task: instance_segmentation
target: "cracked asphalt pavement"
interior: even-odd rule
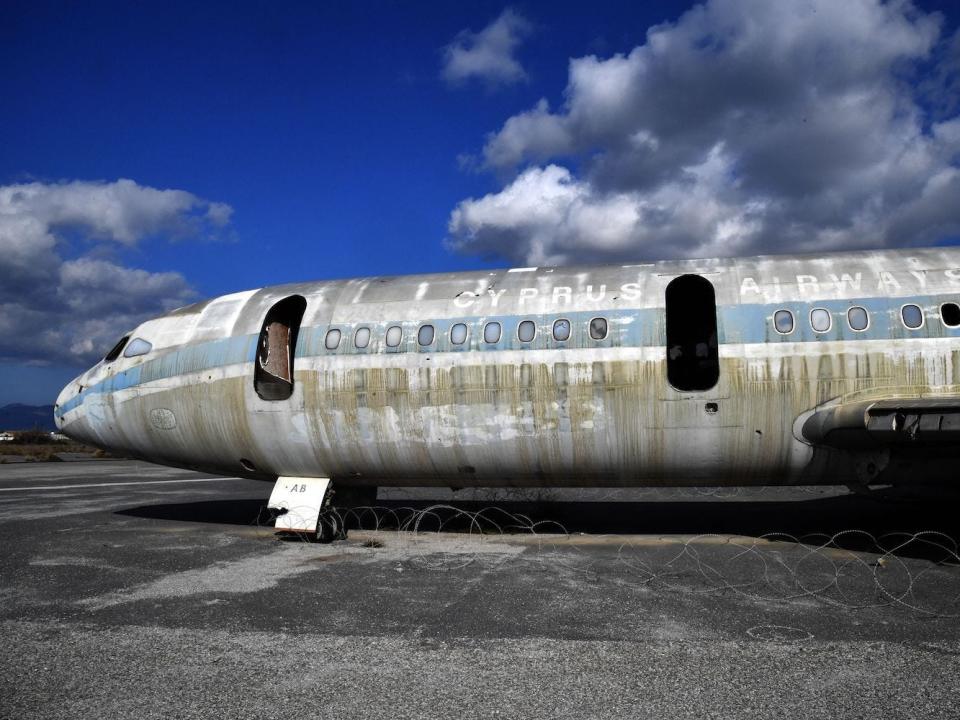
[[[220,478],[129,461],[0,465],[0,718],[400,717],[753,718],[956,718],[954,692],[960,669],[960,571],[956,499],[927,494],[863,497],[828,488],[598,491],[450,491],[381,489],[376,510],[344,511],[353,528],[347,540],[324,545],[276,537],[262,513],[271,485],[237,478]]]

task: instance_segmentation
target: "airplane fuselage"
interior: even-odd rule
[[[704,260],[593,267],[534,268],[299,283],[227,295],[178,310],[136,327],[118,356],[95,366],[64,388],[55,409],[61,430],[80,441],[163,464],[272,480],[279,476],[332,478],[346,485],[536,486],[827,483],[950,479],[957,442],[935,442],[933,446],[820,443],[803,427],[816,412],[833,407],[894,400],[950,400],[960,393],[960,249],[939,249]]]

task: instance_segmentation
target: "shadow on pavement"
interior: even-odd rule
[[[542,533],[559,532],[597,534],[677,534],[681,535],[724,534],[754,536],[778,533],[797,538],[819,535],[830,536],[850,530],[863,531],[877,537],[893,533],[941,532],[952,538],[960,537],[957,504],[934,498],[916,499],[848,495],[806,500],[782,501],[719,501],[715,500],[628,502],[529,502],[521,501],[483,502],[474,501],[380,500],[375,509],[353,514],[340,508],[350,519],[351,527],[396,529],[398,520],[437,505],[447,508],[432,520],[428,518],[419,525],[423,531],[435,531],[442,522],[444,532],[471,532],[472,516],[481,512],[492,522],[483,524],[484,532],[500,529],[511,533],[510,517],[523,517],[523,525]],[[264,497],[147,505],[116,511],[119,515],[177,522],[192,522],[254,526],[271,524]],[[473,522],[473,533],[480,526]]]
[[[252,525],[263,524],[265,515],[267,498],[259,498],[236,499],[165,504],[151,504],[115,511],[117,515],[169,521],[240,525]]]

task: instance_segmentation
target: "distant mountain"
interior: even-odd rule
[[[53,405],[35,406],[20,404],[10,404],[0,408],[0,431],[31,430],[37,428],[50,431],[56,430],[53,413]]]

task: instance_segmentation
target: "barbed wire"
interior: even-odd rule
[[[680,591],[706,593],[731,592],[768,601],[816,600],[852,609],[861,609],[896,606],[939,617],[960,617],[960,561],[955,540],[942,532],[888,533],[878,536],[863,530],[846,530],[828,535],[816,534],[797,537],[786,533],[769,533],[754,538],[704,535],[683,539],[666,539],[665,545],[673,545],[670,555],[656,560],[648,552],[638,553],[638,542],[629,539],[618,547],[618,557],[634,571],[642,583]]]
[[[705,594],[737,594],[761,600],[783,602],[816,601],[858,610],[893,606],[934,617],[960,617],[960,547],[953,537],[937,530],[875,534],[855,528],[834,533],[795,535],[776,531],[753,537],[710,533],[692,536],[590,535],[569,532],[559,521],[541,520],[494,505],[474,511],[446,503],[421,507],[368,506],[331,509],[342,529],[373,533],[392,533],[371,546],[388,548],[400,558],[437,570],[456,570],[494,552],[518,561],[535,561],[576,572],[602,574],[611,560],[628,568],[627,582],[674,592]]]

